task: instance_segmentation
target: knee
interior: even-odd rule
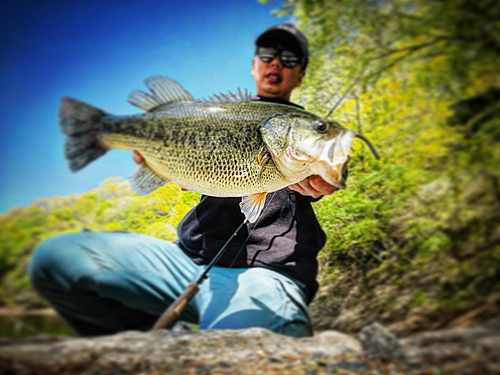
[[[74,256],[70,255],[72,246],[73,248],[76,241],[72,241],[73,237],[79,233],[71,233],[52,237],[44,241],[35,248],[30,262],[28,266],[28,275],[33,286],[39,291],[44,289],[48,286],[53,287],[55,281],[64,279],[63,275],[72,261],[77,261]]]

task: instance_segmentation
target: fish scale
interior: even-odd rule
[[[239,197],[271,189],[276,190],[287,185],[287,182],[271,160],[267,165],[259,181],[260,166],[256,162],[264,141],[258,131],[259,124],[266,118],[275,113],[275,108],[268,105],[257,113],[248,114],[249,110],[240,104],[209,104],[193,102],[157,111],[152,115],[147,114],[128,118],[113,117],[103,118],[103,132],[98,135],[99,140],[106,148],[118,148],[138,151],[144,158],[150,168],[166,179],[175,181],[188,190],[214,196],[231,197]],[[140,129],[144,123],[148,123],[148,134],[144,135]],[[207,117],[214,121],[208,122]]]
[[[249,222],[254,222],[262,210],[266,194],[300,181],[313,174],[318,174],[331,184],[341,187],[342,173],[348,160],[351,142],[356,134],[332,121],[328,121],[294,106],[265,102],[251,102],[247,95],[222,94],[216,97],[218,102],[197,102],[177,82],[166,77],[155,76],[144,80],[151,93],[134,90],[129,97],[129,102],[148,112],[143,114],[127,116],[115,116],[72,98],[62,98],[60,109],[60,122],[62,130],[68,137],[65,147],[65,153],[72,171],[77,171],[113,148],[138,151],[145,160],[130,178],[131,185],[139,194],[147,194],[168,181],[172,181],[189,190],[203,194],[219,197],[242,197],[241,209]]]

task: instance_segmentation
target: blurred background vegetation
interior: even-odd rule
[[[380,321],[402,335],[421,330],[470,324],[488,319],[500,312],[500,63],[500,2],[487,0],[385,1],[348,0],[337,1],[286,0],[276,5],[275,15],[293,15],[310,40],[311,59],[306,78],[292,98],[312,112],[324,116],[344,97],[331,116],[346,126],[366,135],[378,149],[382,160],[376,161],[361,142],[355,142],[347,188],[314,204],[317,214],[329,240],[320,255],[320,290],[311,308],[316,329],[337,329],[354,332],[373,321]],[[173,240],[177,223],[197,201],[199,195],[183,192],[171,183],[144,198],[131,193],[128,182],[109,178],[97,189],[81,195],[38,200],[28,207],[14,209],[0,217],[0,305],[44,306],[29,285],[25,269],[33,248],[42,240],[57,233],[83,230],[128,230]]]

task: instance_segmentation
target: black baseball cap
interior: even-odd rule
[[[309,55],[308,48],[308,41],[305,35],[300,31],[291,23],[285,23],[276,25],[269,28],[259,35],[255,42],[257,47],[270,47],[280,43],[285,47],[303,56],[305,60],[303,70],[307,67]]]

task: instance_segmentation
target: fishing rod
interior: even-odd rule
[[[208,273],[211,269],[220,259],[225,253],[229,244],[237,234],[239,231],[249,220],[245,219],[230,237],[209,264],[205,270],[195,282],[189,284],[184,291],[168,308],[157,321],[152,328],[152,330],[163,329],[170,329],[176,322],[189,303],[199,290],[199,286],[203,283],[204,280],[208,278]]]
[[[151,330],[166,329],[170,329],[177,321],[186,307],[192,299],[199,291],[199,287],[208,276],[208,274],[211,269],[222,257],[226,252],[228,246],[240,230],[248,221],[246,218],[233,233],[208,265],[205,270],[195,282],[189,284],[184,291],[167,309],[156,322],[153,326]],[[247,242],[250,236],[262,217],[262,215],[265,210],[265,207],[261,213],[259,218],[251,230],[242,246],[236,255],[229,268],[232,268],[236,259]],[[270,206],[269,205],[277,193],[275,191],[268,201],[267,200],[266,206]]]

